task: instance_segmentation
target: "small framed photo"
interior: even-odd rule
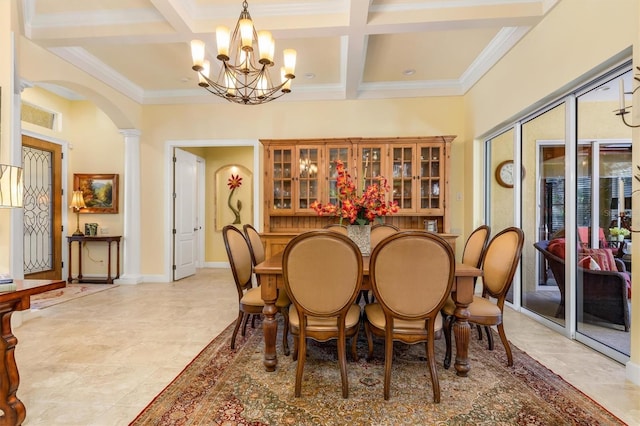
[[[118,205],[119,201],[118,196],[118,174],[74,174],[74,182],[73,191],[82,191],[84,201],[86,208],[79,209],[79,213],[90,213],[113,214],[118,213]]]

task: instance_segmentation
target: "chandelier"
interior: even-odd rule
[[[619,99],[620,105],[615,115],[620,116],[623,123],[627,126],[632,128],[636,128],[640,127],[640,124],[635,125],[630,123],[625,120],[625,115],[631,112],[627,111],[633,107],[631,105],[627,106],[625,104],[625,95],[627,94],[634,95],[637,90],[640,89],[640,86],[636,87],[636,88],[629,92],[625,92],[624,82],[621,76],[619,81],[620,91],[620,95]],[[635,74],[637,75],[633,78],[640,83],[640,74]],[[635,68],[640,72],[640,66]]]
[[[291,91],[291,80],[295,77],[294,73],[296,57],[296,51],[292,49],[284,49],[284,64],[280,72],[280,84],[274,85],[271,76],[271,69],[275,65],[273,60],[274,52],[274,41],[270,32],[266,31],[256,31],[249,13],[247,1],[243,1],[243,9],[231,37],[228,27],[221,26],[216,28],[217,58],[221,63],[219,74],[215,80],[210,78],[210,62],[205,59],[205,43],[200,40],[192,40],[191,45],[193,64],[192,69],[199,73],[199,85],[213,94],[235,103],[249,105],[262,104],[274,100]],[[234,63],[229,62],[234,57]]]

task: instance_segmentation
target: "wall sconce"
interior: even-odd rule
[[[20,167],[4,164],[0,164],[0,207],[7,208],[18,208],[23,207],[23,169]]]
[[[77,227],[76,231],[71,235],[76,236],[82,236],[85,234],[80,230],[79,223],[79,213],[81,209],[86,207],[84,200],[82,191],[73,191],[71,203],[69,207],[75,211],[77,218]]]
[[[631,109],[632,105],[625,107],[625,94],[629,94],[633,95],[640,87],[640,85],[630,92],[625,92],[624,83],[623,79],[621,77],[619,81],[620,93],[620,97],[619,101],[620,103],[618,112],[616,112],[616,115],[620,116],[622,120],[625,125],[632,128],[636,128],[640,127],[640,125],[634,125],[626,122],[625,115],[631,112],[626,109]],[[634,78],[635,80],[640,82],[640,74],[636,74]],[[640,66],[635,68],[640,72]]]

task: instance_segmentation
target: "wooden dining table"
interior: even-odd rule
[[[258,277],[260,284],[262,298],[265,304],[263,309],[264,357],[263,361],[266,371],[275,371],[277,364],[276,344],[277,330],[277,324],[276,315],[278,311],[275,305],[279,289],[284,289],[283,266],[283,251],[256,265],[254,272]],[[455,368],[458,376],[466,377],[470,369],[468,358],[468,350],[471,328],[468,322],[469,315],[468,306],[473,300],[474,290],[474,278],[482,275],[482,270],[462,263],[455,263],[455,277],[451,295],[456,304],[455,314],[456,318],[453,328],[456,344]],[[368,278],[369,272],[369,256],[363,256],[363,278],[362,291],[371,289]]]

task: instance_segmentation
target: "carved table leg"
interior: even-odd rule
[[[277,330],[277,321],[275,317],[278,311],[275,305],[277,298],[277,285],[276,276],[271,275],[267,276],[261,276],[260,285],[262,297],[265,303],[263,310],[264,317],[263,322],[264,346],[264,364],[266,371],[275,371],[277,364],[276,344]]]
[[[26,416],[26,410],[24,404],[18,399],[16,395],[19,383],[19,375],[15,359],[14,350],[17,343],[17,338],[12,334],[11,325],[11,317],[14,309],[9,305],[0,306],[1,326],[0,350],[4,353],[2,362],[0,362],[0,409],[5,413],[0,418],[1,425],[21,425]]]
[[[458,376],[466,377],[470,370],[470,366],[468,358],[468,350],[470,338],[470,332],[471,328],[468,322],[469,315],[468,306],[473,300],[473,295],[474,285],[472,277],[458,277],[456,280],[456,291],[451,293],[456,305],[455,314],[456,320],[453,326],[453,330],[456,342],[456,351],[455,368]]]

